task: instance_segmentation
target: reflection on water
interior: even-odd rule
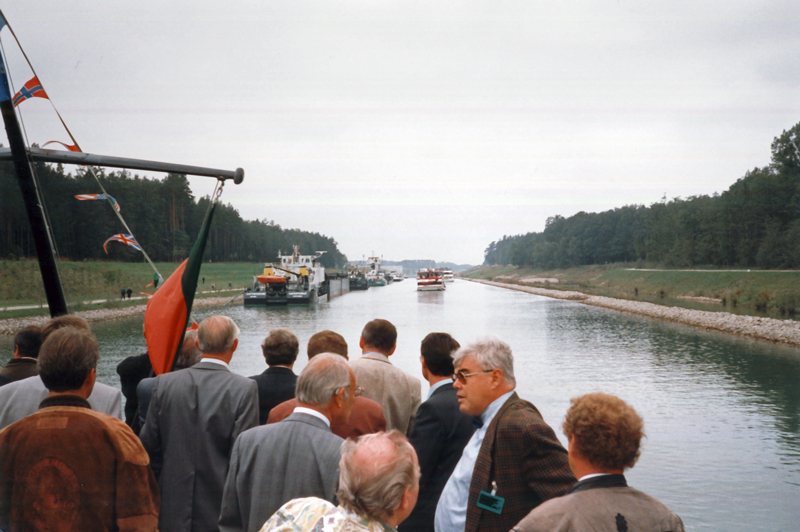
[[[800,512],[797,502],[800,491],[800,355],[797,350],[660,322],[644,318],[459,280],[442,292],[416,293],[413,280],[349,294],[314,307],[260,308],[231,307],[224,309],[243,329],[238,350],[231,368],[242,375],[254,375],[266,369],[259,345],[271,328],[287,327],[299,336],[302,352],[311,334],[327,328],[338,332],[348,340],[351,358],[359,356],[358,341],[362,326],[373,317],[391,320],[399,330],[398,348],[391,362],[419,376],[419,343],[431,331],[447,331],[462,343],[481,335],[496,334],[513,346],[519,395],[535,403],[563,441],[560,425],[571,397],[599,389],[623,397],[643,415],[647,437],[639,464],[628,474],[630,484],[657,497],[682,516],[688,530],[796,530]],[[94,325],[93,329],[101,342],[100,380],[118,386],[115,365],[126,356],[145,351],[140,318]],[[4,362],[10,350],[11,338],[1,338],[0,345]],[[197,321],[221,310],[204,308],[193,316]],[[299,372],[307,361],[302,353],[294,369]]]

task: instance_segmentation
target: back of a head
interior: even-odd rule
[[[46,388],[54,392],[65,392],[80,389],[91,370],[96,368],[99,357],[99,350],[97,341],[90,331],[67,327],[52,332],[42,345],[38,359],[39,374]]]
[[[387,353],[395,347],[397,338],[397,332],[395,327],[391,322],[381,319],[375,319],[366,324],[361,335],[364,341],[365,345],[376,349],[383,353]]]
[[[313,335],[309,340],[307,348],[307,354],[309,359],[321,353],[332,353],[340,355],[344,357],[348,357],[348,347],[344,337],[334,331],[328,330],[324,330]]]
[[[622,470],[633,467],[640,455],[640,442],[643,435],[643,420],[630,405],[618,397],[600,392],[595,392],[571,399],[571,404],[562,427],[568,438],[574,437],[573,445],[577,446],[577,451],[594,466],[609,470]]]
[[[405,436],[394,430],[390,432],[381,432],[361,436],[357,440],[347,439],[342,445],[338,498],[342,506],[360,516],[376,520],[385,519],[390,516],[399,508],[406,488],[418,486],[420,473],[414,450]]]
[[[200,323],[197,330],[197,338],[200,350],[205,354],[218,355],[224,354],[230,350],[238,336],[240,331],[238,327],[232,319],[223,315],[216,315],[207,318]]]
[[[447,333],[430,333],[425,337],[421,343],[421,354],[429,371],[436,376],[449,376],[454,373],[453,356],[454,352],[460,348],[460,344]]]
[[[515,387],[516,383],[514,373],[513,356],[510,346],[495,336],[487,336],[476,340],[460,348],[454,355],[454,365],[457,366],[467,357],[473,357],[482,370],[489,371],[497,369],[501,370],[506,382]]]
[[[331,353],[322,353],[312,358],[297,378],[295,393],[298,403],[318,406],[322,407],[329,404],[334,395],[339,388],[350,386],[350,377],[351,371],[345,359],[339,355]],[[351,390],[349,394],[355,392]]]
[[[52,319],[47,322],[42,329],[42,341],[44,341],[55,331],[60,329],[69,327],[89,331],[91,330],[88,321],[80,317],[69,315],[64,315]]]
[[[14,345],[19,349],[19,356],[33,358],[37,358],[43,341],[42,329],[37,326],[29,326],[16,333],[14,340]]]
[[[295,363],[299,350],[299,342],[296,336],[290,330],[283,328],[272,330],[265,339],[262,345],[262,350],[268,366],[281,365],[289,366]]]
[[[197,330],[187,330],[184,336],[184,340],[175,362],[174,368],[175,370],[184,369],[192,366],[200,361],[202,354],[198,348],[196,343],[197,337]]]

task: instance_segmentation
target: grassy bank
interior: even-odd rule
[[[119,300],[121,288],[131,288],[134,297],[153,292],[153,288],[146,286],[153,281],[153,272],[148,263],[90,262],[63,262],[60,267],[62,282],[69,302],[76,303],[93,300],[106,299],[111,301],[103,305],[107,308],[115,308],[137,303]],[[0,261],[0,307],[47,304],[42,286],[41,275],[36,261],[23,260],[19,261]],[[207,263],[202,266],[200,276],[205,278],[205,284],[201,281],[198,287],[199,291],[211,290],[212,284],[219,290],[228,289],[229,285],[241,289],[252,284],[252,276],[263,271],[263,264],[239,263]],[[157,268],[165,279],[178,267],[178,263],[156,263]],[[33,310],[13,311],[13,316],[34,315],[40,312]],[[12,312],[0,312],[0,317],[11,317]]]
[[[800,271],[740,270],[698,270],[632,269],[625,265],[588,266],[558,270],[523,269],[506,266],[482,266],[463,272],[462,276],[561,290],[574,290],[590,294],[624,299],[645,301],[689,308],[758,314],[785,318],[800,315]]]

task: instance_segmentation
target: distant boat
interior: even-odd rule
[[[442,270],[442,275],[444,282],[449,283],[450,283],[454,282],[454,278],[453,271],[450,269],[446,268]]]
[[[446,288],[441,271],[434,269],[422,269],[417,272],[417,291],[444,291]]]
[[[298,246],[294,246],[294,252],[290,255],[279,255],[280,266],[270,263],[265,265],[263,275],[254,277],[253,289],[247,289],[244,294],[244,305],[249,306],[301,304],[314,303],[324,291],[323,284],[325,280],[325,269],[317,260],[324,252],[319,252],[315,255],[300,255]]]

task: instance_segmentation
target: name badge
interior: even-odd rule
[[[497,514],[501,514],[505,500],[505,499],[484,491],[481,491],[478,496],[477,505],[478,507],[492,512]]]

